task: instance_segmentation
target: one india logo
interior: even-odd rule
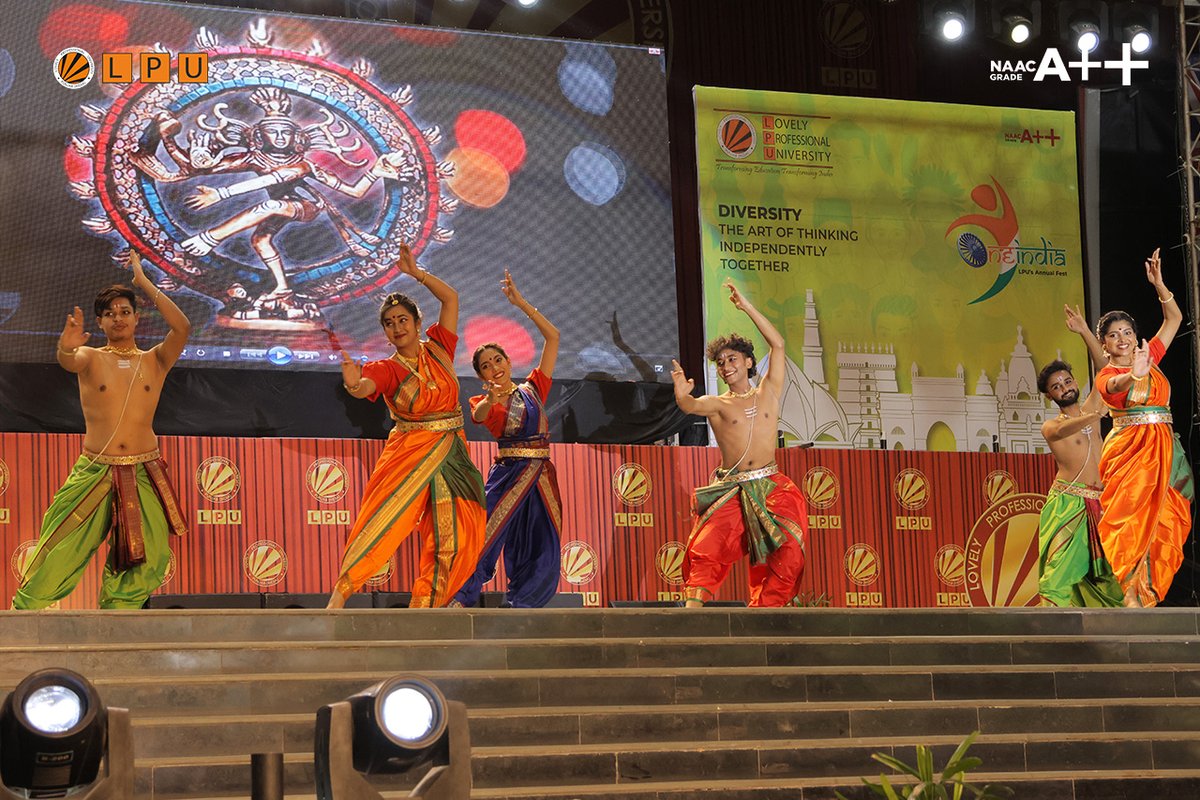
[[[976,269],[984,267],[993,255],[999,270],[994,282],[989,289],[968,304],[975,304],[991,298],[1007,287],[1016,273],[1017,260],[1014,254],[1019,248],[1019,227],[1015,208],[1001,184],[993,177],[990,184],[979,184],[971,191],[971,199],[978,208],[987,213],[971,213],[963,215],[952,221],[946,231],[945,238],[966,225],[984,230],[994,241],[994,246],[988,247],[980,236],[971,231],[965,231],[956,236],[955,245],[959,257],[969,266]]]

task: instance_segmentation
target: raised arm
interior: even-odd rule
[[[346,391],[352,396],[360,399],[368,397],[375,393],[376,387],[372,379],[363,377],[362,365],[353,360],[347,352],[342,349],[342,358],[341,369],[343,377],[343,385]]]
[[[1163,308],[1163,321],[1156,335],[1165,350],[1169,347],[1183,320],[1182,312],[1175,298],[1174,293],[1168,290],[1162,279],[1162,269],[1159,254],[1161,248],[1156,248],[1153,254],[1146,260],[1145,267],[1147,279],[1154,287],[1159,300]]]
[[[735,307],[747,314],[766,342],[770,355],[768,371],[762,380],[778,394],[782,389],[786,375],[786,358],[784,338],[762,313],[733,285],[732,281],[726,281],[725,286],[730,292],[730,300]]]
[[[558,329],[535,307],[524,298],[516,287],[509,270],[505,269],[501,287],[506,298],[519,309],[534,323],[544,340],[541,356],[537,367],[547,378],[552,376],[557,357],[560,335]]]
[[[1083,340],[1088,350],[1092,363],[1096,370],[1102,369],[1107,363],[1107,355],[1104,351],[1102,346],[1077,306],[1074,310],[1068,305],[1064,304],[1065,323],[1068,329],[1078,334]]]
[[[691,393],[694,389],[694,380],[687,378],[682,367],[674,358],[672,364],[671,376],[674,384],[674,392],[677,405],[684,413],[698,415],[707,417],[716,415],[720,410],[719,402],[715,397],[708,395],[694,397]]]
[[[72,314],[67,316],[65,326],[58,342],[56,354],[58,363],[69,372],[76,373],[82,372],[89,366],[91,357],[91,348],[83,347],[92,335],[83,329],[83,313],[80,307],[76,306]]]
[[[1152,362],[1149,352],[1149,346],[1147,340],[1143,339],[1142,346],[1134,349],[1132,366],[1129,372],[1116,375],[1108,378],[1106,391],[1111,394],[1119,394],[1127,391],[1137,383],[1145,379],[1149,373]]]
[[[400,255],[397,265],[403,273],[412,277],[428,289],[440,303],[439,324],[451,333],[457,334],[457,325],[459,310],[459,300],[457,291],[446,282],[427,271],[417,266],[415,259],[408,245],[404,242],[400,249]]]
[[[151,298],[160,314],[169,327],[168,333],[162,342],[151,348],[163,369],[168,371],[177,361],[185,345],[191,330],[190,322],[186,316],[171,299],[158,288],[145,274],[140,257],[136,251],[130,250],[130,260],[134,275],[133,283]]]

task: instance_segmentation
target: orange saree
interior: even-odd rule
[[[452,363],[457,337],[436,323],[427,330],[429,341],[422,343],[415,370],[395,358],[367,363],[362,374],[374,382],[378,392],[369,399],[383,396],[396,423],[367,484],[358,515],[349,536],[335,589],[347,598],[377,572],[415,529],[421,533],[420,573],[412,588],[411,607],[444,607],[474,571],[484,541],[486,521],[482,475],[470,460],[466,446],[458,383]]]
[[[1114,427],[1105,440],[1099,466],[1104,487],[1101,497],[1102,515],[1098,527],[1104,551],[1125,592],[1127,606],[1154,606],[1164,598],[1183,559],[1182,546],[1191,528],[1192,474],[1177,436],[1173,431],[1169,406],[1170,386],[1164,374],[1154,365],[1148,377],[1121,393],[1107,393],[1108,379],[1128,372],[1130,368],[1108,365],[1099,372],[1095,380],[1112,415]],[[1157,337],[1149,342],[1151,359],[1156,366],[1166,351]]]

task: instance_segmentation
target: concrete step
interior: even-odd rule
[[[422,673],[437,684],[448,698],[462,701],[472,708],[563,706],[663,705],[707,703],[832,702],[874,701],[885,704],[900,701],[1042,699],[1147,697],[1184,698],[1200,697],[1200,666],[1148,665],[1075,665],[1036,667],[985,666],[859,667],[853,671],[807,667],[763,667],[644,669],[449,671]],[[94,683],[106,704],[129,708],[139,715],[195,713],[283,713],[316,709],[405,670],[380,668],[362,672],[296,672],[95,678]]]
[[[69,611],[19,612],[0,616],[0,640],[7,644],[53,644],[70,645],[145,642],[228,641],[252,642],[287,641],[424,640],[645,638],[817,636],[847,638],[913,636],[1192,636],[1200,636],[1200,611],[1194,608],[1086,610],[1038,609],[766,609],[722,608],[714,609],[445,609],[243,610]]]
[[[961,665],[1057,668],[1066,665],[1200,665],[1200,637],[964,637],[948,641],[940,637],[882,637],[851,642],[831,637],[745,637],[719,640],[685,637],[664,641],[639,638],[480,640],[449,640],[305,641],[252,643],[219,641],[66,645],[0,645],[0,684],[14,683],[33,670],[51,666],[70,668],[86,675],[117,674],[129,677],[169,673],[173,675],[235,674],[327,671],[366,672],[385,668],[400,671],[583,669],[717,667],[864,667]]]
[[[915,746],[922,742],[933,747],[935,765],[942,766],[958,744],[958,737],[939,736],[926,739],[853,739],[833,744],[779,740],[722,743],[706,742],[648,743],[618,747],[567,745],[557,746],[474,748],[472,763],[475,793],[503,789],[525,796],[533,787],[553,788],[569,775],[576,786],[624,786],[708,781],[712,785],[754,781],[819,780],[832,785],[853,784],[862,774],[875,775],[872,754],[881,752],[915,764]],[[1143,733],[1119,738],[1106,734],[1028,738],[1024,735],[980,737],[969,752],[982,759],[989,773],[1005,774],[1074,773],[1077,778],[1101,765],[1106,772],[1154,774],[1193,770],[1200,747],[1200,735]],[[138,791],[163,799],[197,793],[224,795],[250,792],[249,758],[190,757],[167,760],[149,759],[138,762]],[[285,789],[296,794],[313,787],[312,754],[285,755]],[[420,774],[372,777],[373,785],[394,790],[411,787]]]

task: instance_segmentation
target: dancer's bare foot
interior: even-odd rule
[[[335,590],[331,595],[326,608],[329,609],[339,609],[344,608],[347,598],[342,595],[339,591]]]

